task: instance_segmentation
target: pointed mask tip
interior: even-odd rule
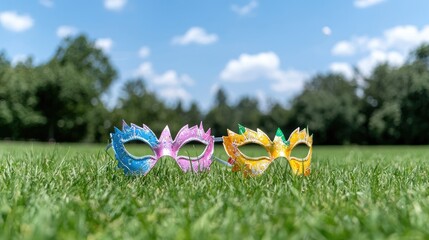
[[[242,134],[246,132],[246,128],[240,124],[238,124],[239,132],[239,134]]]

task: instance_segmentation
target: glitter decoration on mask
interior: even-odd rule
[[[299,130],[299,128],[293,131],[288,140],[287,141],[283,133],[280,129],[277,129],[276,134],[273,141],[261,130],[254,131],[239,125],[239,132],[238,134],[228,129],[227,131],[228,135],[223,137],[223,143],[225,150],[229,157],[228,162],[233,166],[232,171],[241,171],[246,175],[256,176],[262,174],[276,158],[283,157],[287,159],[294,174],[308,176],[310,173],[310,168],[312,152],[313,135],[310,136],[307,129]],[[239,147],[251,143],[261,145],[267,152],[269,156],[251,157],[247,156],[239,150]],[[299,158],[291,155],[293,149],[299,144],[304,144],[310,148],[307,154],[304,158]]]
[[[111,140],[111,146],[115,152],[115,156],[118,161],[118,167],[124,170],[125,174],[139,174],[146,175],[154,166],[161,157],[165,156],[169,156],[173,158],[181,169],[185,172],[192,171],[197,172],[209,170],[212,162],[212,157],[214,149],[214,139],[211,135],[211,130],[204,131],[202,123],[198,126],[194,126],[190,128],[186,125],[179,130],[174,140],[172,138],[168,126],[165,127],[161,134],[159,140],[150,128],[143,124],[143,128],[134,124],[130,126],[123,121],[122,131],[115,127],[114,132],[110,134]],[[126,149],[124,144],[133,141],[141,141],[147,144],[152,150],[154,154],[137,157],[129,153]],[[205,150],[198,157],[180,156],[178,154],[180,149],[186,144],[193,141],[200,142],[206,146]]]

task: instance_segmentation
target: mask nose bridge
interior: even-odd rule
[[[169,127],[167,125],[162,132],[158,141],[159,141],[159,145],[157,147],[157,157],[160,158],[166,156],[172,157],[172,158],[176,159],[177,157],[177,153],[178,149],[175,149],[174,141],[172,138]]]
[[[159,158],[165,157],[169,156],[167,157],[171,157],[175,159],[177,158],[177,153],[176,153],[170,149],[166,148],[163,148],[159,156]]]
[[[167,157],[165,156],[171,157],[175,159],[177,158],[177,155],[178,149],[174,149],[173,145],[174,147],[173,141],[169,141],[168,140],[164,141],[161,141],[158,147],[157,148],[157,154],[158,158]]]
[[[285,149],[281,149],[283,150],[279,151],[279,153],[277,157],[282,157],[286,158],[287,154],[286,155],[286,150]]]
[[[278,143],[274,142],[273,143],[273,148],[271,150],[270,154],[273,156],[270,156],[274,159],[282,157],[286,159],[288,159],[288,154],[287,154],[289,146],[282,147],[284,146]],[[271,154],[275,153],[276,152],[278,153],[274,156]]]

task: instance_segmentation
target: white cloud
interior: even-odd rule
[[[156,85],[164,85],[177,86],[181,85],[192,86],[194,83],[193,79],[188,75],[187,74],[183,74],[179,75],[175,70],[168,70],[163,73],[160,74],[155,71],[152,65],[153,64],[149,62],[145,62],[141,64],[140,64],[139,68],[136,70],[135,75],[138,77],[142,77],[150,81]]]
[[[168,70],[162,74],[152,78],[152,82],[153,82],[158,85],[178,85],[180,81],[179,77],[176,71],[172,70]]]
[[[128,0],[104,0],[104,7],[109,10],[118,11],[122,9],[125,5],[127,1]]]
[[[95,47],[98,48],[102,50],[106,53],[110,52],[111,49],[113,45],[113,40],[109,38],[100,38],[95,41]]]
[[[273,73],[279,70],[280,61],[278,57],[275,53],[271,52],[264,52],[255,55],[241,54],[238,59],[230,60],[222,72],[221,71],[220,77],[222,80],[236,82],[242,82],[255,80],[261,78],[272,78]]]
[[[397,26],[393,28],[389,29],[384,32],[384,42],[388,47],[392,47],[404,51],[408,51],[423,42],[429,41],[429,25],[427,25],[420,30],[416,26],[410,25],[405,25],[403,26]]]
[[[161,97],[164,97],[165,99],[172,100],[178,100],[187,101],[191,100],[192,97],[191,96],[184,88],[178,87],[180,88],[167,87],[165,88],[160,89],[159,93]]]
[[[207,33],[205,29],[198,27],[192,27],[182,36],[177,36],[173,38],[172,43],[178,45],[187,45],[192,43],[204,45],[211,44],[217,41],[219,37],[215,34],[211,34]]]
[[[138,54],[140,58],[145,58],[149,57],[151,52],[149,47],[145,46],[144,46],[140,48]]]
[[[193,86],[195,82],[194,81],[190,76],[186,74],[182,74],[181,77],[181,82],[185,84],[185,85],[192,86]]]
[[[300,71],[294,70],[289,70],[285,71],[281,71],[277,72],[275,80],[271,85],[271,89],[276,92],[281,92],[296,91],[301,90],[303,86],[305,81],[309,76],[305,73]]]
[[[50,8],[51,8],[55,5],[54,4],[53,0],[39,0],[39,3],[44,6]]]
[[[358,8],[365,8],[375,5],[379,4],[385,1],[386,0],[355,0],[354,2],[354,6]]]
[[[64,38],[72,36],[77,34],[78,30],[78,29],[72,26],[68,26],[64,25],[59,27],[58,28],[56,33],[59,38]]]
[[[248,14],[252,12],[254,9],[258,7],[258,2],[255,0],[251,0],[249,3],[243,6],[233,5],[231,7],[232,11],[233,11],[238,14],[243,16]]]
[[[355,49],[354,45],[350,42],[346,41],[340,41],[333,47],[332,52],[333,55],[345,56],[349,56],[354,54],[355,53]]]
[[[401,54],[397,52],[393,51],[387,52],[376,50],[372,52],[368,56],[358,61],[357,65],[362,74],[366,76],[370,75],[372,71],[378,64],[387,63],[388,63],[393,66],[399,66],[405,62],[405,57]]]
[[[194,81],[189,75],[185,74],[179,74],[174,70],[168,70],[163,73],[157,73],[150,62],[143,62],[136,71],[135,74],[136,77],[141,77],[156,85],[160,95],[165,98],[171,100],[178,99],[186,101],[191,99],[191,95],[186,91],[185,87],[194,86]]]
[[[335,44],[331,51],[332,55],[343,56],[350,56],[355,55],[359,53],[364,53],[377,50],[385,50],[391,47],[395,48],[396,47],[401,47],[400,45],[396,46],[386,43],[393,40],[389,40],[384,34],[384,36],[371,38],[367,36],[354,37],[350,40],[346,41],[340,41]]]
[[[225,81],[236,82],[246,82],[258,80],[270,80],[274,82],[270,85],[273,91],[282,92],[290,90],[297,90],[301,88],[307,75],[299,71],[293,70],[289,70],[285,71],[280,68],[280,58],[273,52],[263,52],[255,55],[241,54],[238,59],[230,60],[220,74],[220,78]]]
[[[330,70],[335,73],[339,73],[344,75],[346,78],[350,79],[353,77],[354,73],[352,66],[348,63],[344,62],[335,62],[330,65]]]
[[[327,36],[330,36],[332,33],[332,31],[330,27],[326,26],[325,25],[322,29],[322,33]]]
[[[404,63],[408,53],[419,45],[425,42],[429,42],[429,24],[420,29],[416,26],[412,25],[399,25],[386,30],[385,30],[381,36],[373,37],[364,36],[354,37],[348,41],[340,41],[332,48],[332,54],[345,56],[356,55],[360,57],[360,59],[357,63],[358,69],[365,75],[370,74],[375,66],[382,63],[388,63],[394,66],[398,66]]]
[[[153,70],[152,64],[149,62],[145,62],[141,64],[140,65],[136,71],[135,72],[136,77],[140,77],[151,78],[154,73]]]
[[[28,15],[20,15],[13,11],[6,11],[0,13],[0,22],[3,27],[8,30],[16,32],[22,32],[27,30],[31,28],[34,24],[34,20]]]
[[[360,37],[361,42],[357,44],[366,46],[363,48],[367,48],[367,50],[371,50],[369,51],[380,49],[384,49],[387,47],[384,43],[382,39],[376,38],[368,39],[364,37],[362,37],[361,39]]]

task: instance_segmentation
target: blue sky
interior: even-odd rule
[[[15,64],[30,55],[40,64],[50,58],[63,37],[83,33],[87,34],[111,59],[114,66],[118,69],[119,77],[105,98],[108,105],[113,105],[121,91],[121,86],[130,78],[141,77],[145,79],[147,86],[167,102],[173,104],[180,98],[186,105],[191,101],[196,101],[204,110],[212,106],[214,94],[220,86],[226,90],[232,103],[243,95],[261,99],[262,108],[266,108],[267,102],[276,101],[286,104],[292,97],[300,92],[305,81],[315,74],[330,71],[340,72],[350,78],[353,73],[352,68],[357,67],[364,75],[369,74],[375,65],[382,62],[399,65],[405,61],[409,50],[429,40],[429,0],[376,0],[284,1],[240,0],[231,1],[221,0],[173,0],[169,1],[153,0],[102,0],[88,1],[78,0],[70,1],[48,0],[0,0],[0,47]]]

